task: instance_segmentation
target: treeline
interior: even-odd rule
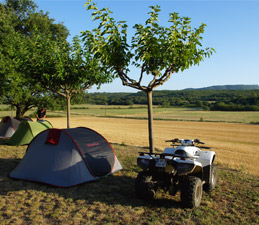
[[[177,106],[186,107],[201,107],[205,110],[230,111],[259,111],[259,90],[183,90],[179,91],[153,91],[153,105],[159,105],[162,107],[173,107]],[[124,105],[143,104],[147,104],[147,100],[146,96],[144,92],[139,92],[135,93],[89,93],[84,96],[84,102],[87,103],[105,105]]]

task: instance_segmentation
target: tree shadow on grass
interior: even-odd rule
[[[67,188],[59,188],[44,184],[27,181],[11,179],[7,175],[17,166],[21,159],[0,159],[0,195],[2,196],[6,195],[10,192],[14,192],[23,190],[26,191],[32,190],[51,194],[52,193],[57,194],[65,199],[71,199],[75,202],[79,200],[85,200],[89,205],[93,202],[100,202],[109,205],[115,205],[130,206],[134,207],[143,206],[151,208],[155,207],[174,208],[181,208],[180,202],[173,200],[168,194],[168,198],[163,196],[151,201],[139,199],[135,194],[134,186],[135,178],[133,177],[127,176],[123,170],[110,176],[104,177],[98,180],[81,184],[73,187]]]

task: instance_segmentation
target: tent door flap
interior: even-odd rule
[[[45,144],[47,144],[58,145],[61,133],[61,130],[59,129],[49,129],[49,132],[47,137],[46,140]]]

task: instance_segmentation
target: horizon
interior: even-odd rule
[[[170,89],[155,89],[152,91],[179,91],[196,90],[200,90],[214,87],[237,86],[257,86],[257,88],[255,89],[240,89],[240,92],[242,90],[246,90],[250,91],[255,90],[259,90],[259,85],[257,84],[233,84],[229,85],[228,84],[224,85],[215,85],[203,87],[197,88],[187,88],[174,90]],[[88,92],[88,91],[86,92],[90,94],[101,93],[99,94],[106,93],[137,93],[142,91],[140,90],[130,88],[136,91],[129,92],[131,91],[104,91]],[[238,91],[239,89],[219,89],[222,90],[236,90]],[[209,89],[212,90],[219,90],[217,89]]]

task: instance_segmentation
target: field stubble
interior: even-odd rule
[[[154,143],[157,151],[161,151],[170,144],[165,143],[165,140],[175,138],[187,138],[191,139],[198,138],[212,148],[212,150],[216,152],[216,164],[222,164],[230,168],[241,170],[246,173],[248,173],[259,176],[259,168],[257,164],[259,160],[259,125],[232,123],[208,122],[172,121],[166,121],[154,120]],[[124,144],[133,146],[148,147],[148,129],[146,120],[115,118],[92,117],[90,116],[85,116],[81,117],[71,117],[71,127],[77,127],[81,126],[90,128],[95,130],[105,137],[109,142],[113,143]],[[55,128],[66,128],[66,118],[62,117],[63,118],[48,118]]]

